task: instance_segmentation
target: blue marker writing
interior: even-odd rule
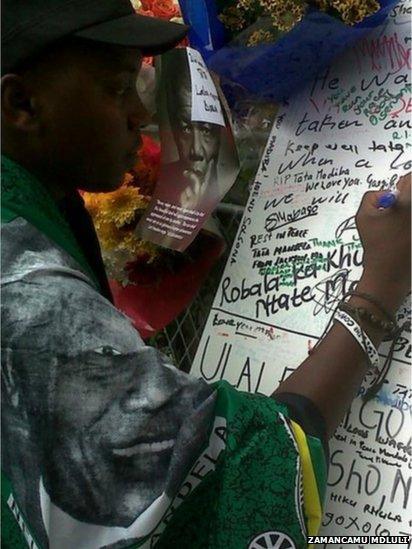
[[[393,191],[389,191],[379,197],[378,201],[377,206],[380,209],[386,209],[391,207],[396,203],[399,193],[398,189]]]

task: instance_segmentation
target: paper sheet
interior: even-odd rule
[[[384,25],[348,51],[281,110],[269,139],[243,218],[208,319],[192,371],[210,382],[224,378],[240,389],[269,395],[307,356],[309,349],[316,343],[341,295],[354,287],[361,273],[363,251],[355,225],[354,216],[365,191],[394,187],[399,176],[411,170],[410,24],[408,4],[399,4]],[[328,489],[322,533],[330,535],[394,535],[410,533],[411,451],[410,332],[405,330],[397,346],[390,372],[381,391],[373,401],[366,403],[358,396],[332,441]],[[411,316],[409,300],[398,313],[400,323]],[[388,351],[388,343],[379,348],[382,364]],[[365,379],[362,392],[371,381],[370,376]]]

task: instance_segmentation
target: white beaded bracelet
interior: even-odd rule
[[[356,340],[359,344],[367,356],[372,367],[373,366],[377,366],[379,363],[379,357],[378,352],[376,348],[370,339],[365,332],[357,322],[348,314],[342,310],[338,309],[333,317],[344,326],[351,334]]]

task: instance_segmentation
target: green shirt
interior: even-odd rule
[[[131,322],[100,294],[93,275],[62,216],[42,185],[22,168],[6,158],[3,170],[2,281],[2,366],[5,382],[2,387],[3,426],[2,453],[3,480],[2,503],[3,518],[2,531],[4,547],[55,547],[59,549],[133,547],[233,549],[267,547],[306,547],[306,536],[315,534],[319,526],[326,474],[325,458],[319,439],[305,435],[299,425],[290,419],[288,408],[267,397],[239,392],[223,381],[212,386],[174,368],[168,359],[144,344]]]

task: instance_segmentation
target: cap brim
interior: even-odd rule
[[[156,18],[144,16],[137,14],[132,14],[95,25],[74,33],[78,37],[122,46],[133,47],[140,49],[144,55],[158,55],[172,48],[176,45],[186,36],[188,29],[186,25],[166,21]]]

